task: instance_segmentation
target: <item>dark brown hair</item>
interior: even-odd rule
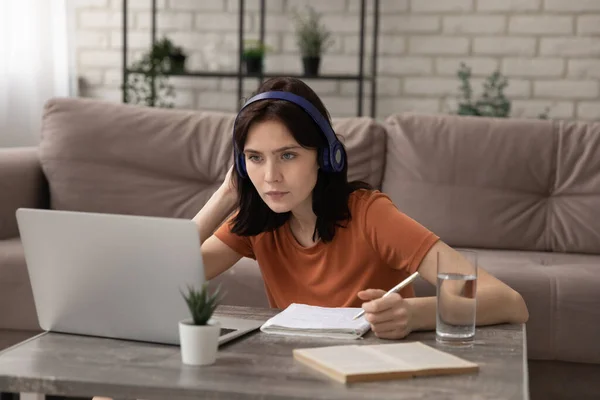
[[[310,116],[300,106],[285,100],[269,99],[255,102],[244,108],[238,116],[234,132],[234,145],[242,153],[250,125],[269,120],[276,120],[284,124],[299,144],[304,147],[317,150],[319,166],[322,167],[322,149],[327,147],[328,143],[324,134]],[[351,218],[348,202],[349,196],[352,192],[360,188],[371,189],[370,185],[363,182],[347,182],[347,161],[342,171],[335,173],[327,173],[320,168],[312,197],[313,201],[312,208],[317,218],[313,240],[319,237],[325,242],[331,241],[335,234],[336,227],[343,227],[345,222]],[[281,226],[289,219],[291,212],[275,213],[264,203],[250,179],[241,177],[234,168],[234,175],[238,191],[239,212],[233,220],[232,232],[242,236],[252,236],[264,232],[274,230]],[[329,123],[330,115],[317,94],[300,79],[283,77],[269,79],[261,85],[254,95],[269,91],[286,91],[303,97],[315,106]],[[346,153],[344,148],[344,158]]]

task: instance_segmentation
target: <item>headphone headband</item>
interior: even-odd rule
[[[261,93],[249,99],[242,108],[257,101],[268,99],[273,99],[286,100],[300,106],[314,121],[325,135],[327,140],[330,145],[337,141],[335,134],[329,123],[312,103],[302,97],[290,92],[280,91],[270,91]]]
[[[257,101],[270,99],[285,100],[295,104],[302,108],[313,120],[326,137],[329,146],[323,151],[323,163],[325,171],[330,172],[337,172],[341,171],[345,163],[345,159],[341,143],[338,141],[333,129],[328,121],[311,102],[302,97],[290,92],[280,91],[268,91],[256,95],[245,102],[237,116],[234,125],[234,133],[237,119],[245,107]],[[235,161],[238,172],[241,176],[247,176],[243,154],[236,147],[234,142]]]

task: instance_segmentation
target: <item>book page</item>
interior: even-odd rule
[[[356,320],[352,320],[354,316],[359,313],[362,309],[358,308],[329,308],[312,306],[301,304],[291,304],[290,306],[266,322],[264,326],[266,327],[294,329],[303,331],[310,330],[345,331],[352,332],[352,331],[365,332],[371,325],[362,317]]]
[[[334,346],[306,349],[293,350],[295,352],[308,357],[308,358],[316,361],[327,368],[332,369],[344,374],[369,373],[396,371],[398,370],[398,364],[395,360],[383,357],[377,352],[372,352],[365,349],[367,346],[353,345],[355,346]]]
[[[333,346],[307,349],[300,349],[294,351],[309,358],[326,367],[347,375],[358,374],[369,374],[387,372],[416,371],[429,369],[452,368],[460,368],[476,366],[478,365],[438,350],[419,342],[376,345]]]
[[[453,355],[434,348],[419,342],[411,342],[407,343],[401,343],[386,345],[370,345],[368,350],[379,355],[379,357],[385,357],[396,361],[398,365],[411,370],[458,368],[476,366],[477,364],[467,361]]]

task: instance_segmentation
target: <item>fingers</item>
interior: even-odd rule
[[[370,313],[378,313],[387,310],[391,308],[398,303],[402,302],[402,298],[398,293],[393,293],[386,297],[380,297],[365,303],[363,303],[362,307],[365,312]]]
[[[410,332],[410,330],[406,329],[390,329],[392,330],[383,331],[379,330],[377,331],[373,331],[377,337],[381,338],[382,339],[402,339],[406,337]]]
[[[363,303],[362,307],[365,312],[365,320],[370,323],[371,329],[377,337],[388,339],[400,339],[405,337],[410,333],[408,304],[405,301],[398,293],[392,293],[386,297],[382,297],[385,292],[375,289],[371,289],[359,292],[359,297],[366,300],[371,299],[370,301]]]
[[[362,300],[372,300],[380,298],[386,293],[385,291],[378,289],[369,289],[358,292],[358,297]]]
[[[371,329],[376,335],[388,333],[388,332],[393,331],[402,330],[404,326],[397,321],[391,320],[393,321],[389,321],[381,323],[373,324],[371,327]]]
[[[407,311],[403,308],[391,308],[381,312],[373,313],[366,312],[364,317],[366,321],[372,325],[381,324],[392,321],[406,322],[407,318]]]

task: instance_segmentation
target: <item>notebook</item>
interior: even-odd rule
[[[480,368],[477,364],[452,355],[419,342],[372,345],[344,345],[299,349],[293,349],[293,355],[294,359],[342,383],[400,379],[431,375],[445,375],[477,372]]]
[[[362,317],[353,321],[353,317],[363,309],[359,308],[330,308],[313,306],[302,304],[293,303],[281,312],[264,323],[260,328],[262,332],[274,334],[303,336],[324,337],[338,339],[357,339],[362,337],[370,328],[370,324]]]

